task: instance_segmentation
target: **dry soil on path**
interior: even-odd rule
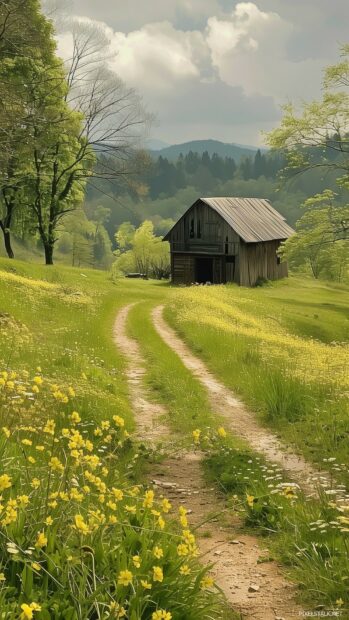
[[[253,413],[222,383],[211,373],[203,361],[194,355],[189,348],[166,322],[163,315],[164,306],[159,306],[153,309],[152,316],[154,325],[158,333],[170,348],[179,356],[183,363],[202,384],[206,388],[211,404],[212,410],[218,413],[225,418],[227,426],[236,436],[242,438],[256,451],[262,454],[270,461],[278,464],[287,472],[293,482],[297,483],[305,493],[311,496],[316,495],[319,487],[329,487],[329,478],[326,473],[317,471],[299,455],[295,454],[291,449],[280,442],[276,435],[264,428]]]
[[[262,562],[267,556],[267,551],[262,548],[258,539],[243,532],[241,522],[232,514],[227,511],[223,498],[219,496],[213,488],[209,488],[203,479],[200,454],[186,451],[180,453],[152,466],[151,479],[154,487],[171,499],[173,506],[185,505],[189,509],[191,526],[195,528],[201,556],[205,563],[213,564],[212,573],[217,584],[224,592],[228,605],[240,613],[242,618],[261,620],[291,619],[298,618],[301,610],[294,602],[295,588],[284,578],[278,565],[273,561]],[[151,396],[144,384],[146,365],[137,342],[127,335],[127,321],[129,312],[134,304],[129,304],[118,313],[114,328],[114,341],[127,360],[126,377],[137,426],[137,434],[139,439],[153,445],[159,443],[173,445],[174,438],[165,421],[168,413],[164,407],[151,401]],[[163,336],[167,327],[162,318],[162,310],[158,308],[153,315],[157,325]],[[170,333],[166,332],[166,340]]]

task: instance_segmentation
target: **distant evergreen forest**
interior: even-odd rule
[[[223,157],[205,152],[201,155],[191,151],[185,155],[181,154],[176,161],[171,161],[161,155],[149,161],[145,169],[136,180],[132,178],[125,184],[116,185],[115,182],[99,181],[88,187],[85,205],[85,211],[88,219],[95,219],[95,214],[98,209],[104,214],[103,224],[112,240],[119,225],[126,220],[137,226],[146,219],[153,221],[157,234],[165,234],[172,225],[199,196],[228,196],[259,197],[271,200],[273,204],[287,219],[293,226],[301,214],[300,206],[306,198],[330,185],[330,173],[325,174],[320,170],[312,170],[306,175],[299,175],[287,180],[281,177],[281,171],[285,164],[283,157],[274,152],[263,153],[258,149],[254,156],[243,158],[238,165],[232,157]],[[107,167],[108,163],[105,159],[102,164]]]

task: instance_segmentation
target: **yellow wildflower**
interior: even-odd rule
[[[163,580],[163,571],[161,567],[157,566],[153,566],[153,581],[162,582]]]
[[[247,503],[250,508],[252,508],[254,507],[254,503],[255,497],[252,495],[248,495],[247,493],[246,499]]]
[[[218,433],[219,437],[224,438],[228,435],[227,434],[224,428],[223,427],[219,427],[217,431],[217,435]]]
[[[27,495],[21,495],[17,497],[17,500],[20,506],[25,506],[29,504],[29,496]]]
[[[126,612],[125,608],[121,606],[117,603],[116,602],[112,602],[109,608],[113,613],[113,615],[112,617],[116,618],[118,620],[125,617],[126,616]]]
[[[143,588],[146,589],[150,590],[152,587],[151,583],[149,583],[149,582],[145,580],[141,580],[140,582]]]
[[[54,471],[58,471],[63,472],[64,470],[64,466],[57,457],[52,457],[49,462],[49,467]]]
[[[185,564],[181,566],[180,570],[180,574],[183,575],[188,575],[192,572],[191,571],[190,567],[186,564]]]
[[[83,517],[79,514],[76,514],[74,518],[75,524],[74,529],[75,529],[81,533],[81,534],[86,535],[90,533],[89,525],[85,522]]]
[[[41,569],[42,568],[40,564],[36,562],[34,562],[31,564],[31,568],[32,566],[33,570],[35,570],[39,572]]]
[[[49,434],[53,436],[55,431],[55,427],[56,425],[54,420],[50,419],[48,419],[43,429],[43,432],[47,434]]]
[[[177,546],[177,554],[180,556],[184,556],[188,555],[189,551],[188,545],[182,543]]]
[[[108,519],[109,524],[112,525],[116,524],[118,521],[117,517],[114,515],[110,515]]]
[[[184,516],[180,516],[180,522],[182,526],[182,527],[186,528],[188,525],[188,521],[187,517],[183,515]]]
[[[37,540],[35,544],[36,547],[41,548],[42,548],[46,546],[48,541],[46,536],[45,536],[44,532],[39,532]]]
[[[12,485],[12,481],[10,477],[6,474],[4,474],[0,476],[0,492],[1,492],[6,489],[11,487]]]
[[[21,443],[26,446],[30,446],[32,445],[32,441],[29,439],[26,438],[22,440]]]
[[[153,554],[155,558],[159,559],[163,557],[163,551],[161,547],[155,546],[153,550]]]
[[[197,429],[192,432],[193,439],[195,444],[199,444],[200,440],[201,432],[201,430]]]
[[[45,519],[45,523],[48,527],[49,526],[53,524],[53,520],[51,516],[49,516]]]
[[[162,501],[162,509],[165,514],[169,512],[171,510],[172,506],[169,500],[165,498]]]
[[[172,615],[171,613],[166,611],[167,610],[158,610],[152,613],[152,620],[172,620]]]
[[[154,491],[150,490],[147,490],[145,493],[145,498],[143,502],[143,507],[147,508],[151,508],[153,506],[154,498]]]
[[[6,437],[9,438],[11,434],[9,429],[6,427],[2,427],[2,430]]]
[[[139,555],[136,555],[132,557],[133,563],[136,568],[140,568],[141,564],[141,559]]]
[[[125,423],[124,419],[121,417],[117,415],[114,415],[113,418],[114,423],[119,427],[124,427]]]
[[[200,585],[201,589],[207,589],[211,588],[214,584],[213,578],[207,575],[201,580]]]
[[[6,580],[5,576],[3,572],[1,572],[0,575],[0,583],[6,581]]]
[[[79,424],[81,422],[81,418],[78,412],[75,411],[71,414],[70,418],[73,424]]]
[[[161,530],[163,530],[165,526],[165,520],[160,516],[158,519],[158,524]]]
[[[127,570],[124,570],[120,572],[118,576],[118,584],[126,587],[131,584],[133,579],[133,575],[131,571]]]
[[[32,603],[29,605],[25,603],[23,603],[20,608],[22,612],[20,616],[20,620],[32,620],[34,616],[33,613],[35,611],[41,611],[41,606],[36,603]]]

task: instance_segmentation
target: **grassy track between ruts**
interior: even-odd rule
[[[211,409],[206,391],[186,368],[179,358],[166,344],[157,333],[151,317],[151,312],[155,304],[154,299],[152,301],[138,304],[131,309],[129,320],[130,335],[137,339],[142,347],[142,351],[148,363],[146,376],[146,380],[155,397],[166,406],[169,412],[169,422],[174,430],[191,439],[192,431],[198,428],[209,427],[215,428],[224,422]]]

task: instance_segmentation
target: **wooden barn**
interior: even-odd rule
[[[287,264],[280,262],[277,252],[281,242],[291,236],[294,231],[287,223],[284,217],[273,208],[268,200],[254,198],[222,197],[217,198],[200,198],[189,208],[164,238],[170,242],[172,282],[176,284],[210,283],[217,284],[231,282],[244,286],[254,286],[259,279],[274,280],[288,276]]]

